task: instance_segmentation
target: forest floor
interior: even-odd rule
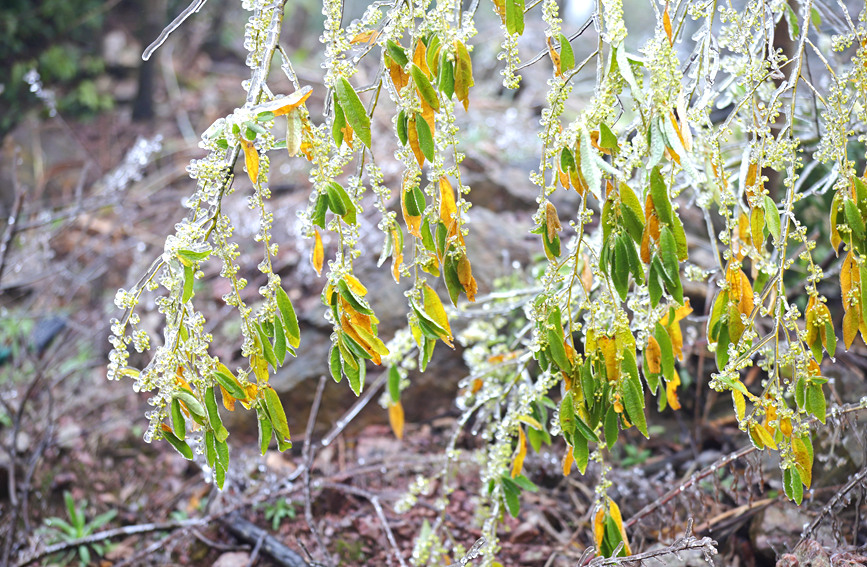
[[[295,366],[281,391],[293,433],[293,449],[259,456],[254,415],[241,411],[231,417],[233,464],[223,492],[210,484],[200,459],[187,462],[166,444],[143,442],[147,395],[105,380],[110,319],[118,314],[111,301],[117,288],[130,286],[161,251],[164,237],[185,212],[180,203],[193,187],[184,167],[202,153],[185,132],[201,130],[236,105],[243,66],[198,58],[185,71],[181,88],[160,90],[155,123],[131,123],[126,105],[88,121],[30,117],[4,143],[1,170],[8,188],[4,212],[18,217],[13,231],[4,220],[0,280],[0,565],[259,565],[408,565],[416,536],[437,525],[450,561],[461,564],[453,549],[469,549],[480,536],[480,437],[457,427],[460,414],[452,402],[466,372],[458,353],[438,352],[439,362],[405,392],[406,430],[397,440],[378,401],[385,379],[371,370],[365,394],[357,400],[345,385],[319,379],[324,362]],[[867,564],[867,430],[864,412],[839,413],[816,432],[814,482],[799,508],[785,498],[778,464],[767,454],[754,450],[732,416],[731,400],[707,389],[711,363],[701,341],[707,290],[692,289],[695,313],[686,320],[687,347],[679,412],[649,410],[651,441],[629,431],[606,463],[610,492],[620,503],[633,552],[646,554],[643,565],[704,565],[708,537],[715,541],[713,564],[737,567],[813,565],[847,567]],[[562,473],[563,440],[529,454],[523,471],[541,490],[523,494],[520,515],[502,520],[497,560],[503,565],[567,566],[589,561],[596,485],[603,471],[594,462],[585,475]],[[489,241],[478,250],[480,270],[492,279],[506,276],[513,259],[528,268],[533,254],[525,241],[499,251],[500,231],[528,225],[533,198],[514,182],[512,166],[532,157],[518,133],[533,111],[508,115],[509,103],[492,99],[479,105],[488,120],[476,125],[476,140],[467,153],[477,166],[479,229]],[[308,243],[292,244],[294,214],[308,199],[304,172],[275,160],[274,206],[286,240],[277,262],[310,329],[303,340],[321,353],[329,332],[319,314],[317,280],[307,264]],[[833,404],[841,407],[866,395],[867,349],[862,345],[840,355],[827,369]],[[216,273],[206,273],[200,292],[218,321],[227,315],[219,301],[224,292]],[[444,454],[453,435],[459,452],[443,487]],[[142,169],[125,162],[138,139],[146,156]],[[255,279],[255,254],[242,249],[241,265]],[[743,377],[749,388],[762,382],[758,368]],[[498,132],[491,120],[511,123],[511,131]],[[158,332],[160,320],[152,314],[145,323]],[[231,337],[231,325],[225,326],[217,337]],[[409,493],[416,503],[404,512]],[[442,507],[443,489],[451,493]]]

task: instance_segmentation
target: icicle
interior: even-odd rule
[[[198,13],[208,0],[193,0],[190,5],[167,26],[162,31],[156,40],[147,47],[143,53],[142,58],[144,61],[148,61],[153,53],[166,41],[169,35],[173,32],[188,18],[194,13]]]

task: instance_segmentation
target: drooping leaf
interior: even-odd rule
[[[345,115],[346,120],[364,144],[369,148],[371,147],[371,140],[370,119],[361,101],[349,81],[345,77],[341,77],[334,82],[335,92]]]

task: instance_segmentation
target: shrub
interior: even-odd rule
[[[828,415],[821,365],[867,330],[867,227],[867,183],[861,175],[867,118],[866,10],[854,20],[805,1],[797,11],[785,2],[752,2],[741,8],[709,2],[654,3],[656,26],[645,44],[630,46],[621,0],[601,0],[596,9],[597,48],[579,62],[571,43],[584,29],[564,29],[556,1],[497,0],[462,12],[460,3],[402,2],[370,5],[361,18],[343,26],[342,1],[324,0],[322,80],[328,89],[323,116],[313,116],[304,106],[312,87],[300,84],[279,39],[284,2],[243,1],[251,12],[245,38],[251,72],[243,106],[210,126],[201,139],[208,154],[188,168],[198,185],[187,201],[190,212],[167,238],[164,251],[137,285],[116,295],[123,317],[114,320],[109,378],[131,377],[137,390],[153,392],[146,440],[166,439],[187,458],[203,451],[220,487],[229,462],[228,433],[221,421],[216,392],[230,411],[236,402],[257,412],[263,453],[274,434],[281,450],[292,445],[280,398],[268,383],[269,374],[300,347],[298,320],[271,262],[278,248],[271,230],[269,153],[280,151],[311,163],[309,204],[301,217],[314,268],[326,276],[321,296],[333,329],[329,364],[333,378],[360,394],[370,364],[388,373],[389,414],[399,436],[404,418],[400,399],[408,368],[429,366],[436,343],[454,343],[446,303],[459,308],[476,299],[477,285],[465,246],[472,189],[462,182],[459,113],[473,112],[475,11],[493,8],[502,21],[501,53],[503,84],[510,89],[520,85],[518,45],[528,17],[542,17],[551,69],[539,143],[539,166],[528,177],[539,188],[534,232],[546,261],[524,312],[530,327],[516,339],[492,324],[484,328],[484,356],[468,356],[470,378],[457,399],[462,425],[479,414],[484,447],[484,536],[493,543],[502,511],[518,515],[521,491],[536,489],[522,473],[528,443],[536,450],[557,434],[568,443],[562,472],[585,471],[590,461],[603,462],[625,428],[649,435],[645,410],[648,390],[660,409],[678,410],[684,342],[681,321],[694,311],[683,281],[712,282],[716,291],[707,301],[706,341],[717,367],[709,386],[731,395],[739,426],[758,449],[778,452],[787,497],[799,503],[811,484],[813,456],[810,424]],[[410,278],[406,329],[383,341],[363,282],[354,275],[363,202],[372,202],[384,242],[380,264],[390,259],[393,279]],[[210,354],[204,315],[196,309],[194,285],[204,263],[218,263],[232,290],[223,299],[238,312],[245,365],[232,369]],[[245,301],[232,224],[220,205],[235,188],[250,192],[249,206],[259,214],[264,284],[256,308]],[[608,497],[604,465],[592,529],[602,555],[631,554],[618,505]],[[165,320],[164,338],[143,370],[128,365],[129,345],[141,352],[152,346],[135,310],[144,291],[159,291],[156,303]],[[707,271],[689,261],[693,246],[682,220],[687,203],[704,220],[715,267]],[[816,241],[798,212],[804,201],[830,194],[830,244]],[[404,169],[399,187],[387,187],[373,148],[387,138]],[[565,112],[578,78],[595,73],[595,91],[576,116]],[[267,87],[275,53],[296,91],[275,97]],[[816,249],[841,255],[840,295],[829,285]],[[573,190],[581,196],[578,214],[563,219],[550,198]],[[394,102],[393,132],[378,131],[371,123],[385,95]],[[414,558],[423,563],[438,546],[434,532],[427,529]],[[740,377],[751,366],[762,368],[761,386],[748,388]],[[842,345],[826,293],[842,302]],[[361,85],[354,77],[359,64],[378,70],[372,85]],[[337,252],[326,262],[322,233],[337,240]],[[235,178],[235,165],[242,159],[247,175]]]

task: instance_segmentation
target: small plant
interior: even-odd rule
[[[292,520],[296,517],[296,512],[294,503],[287,499],[281,499],[274,502],[269,503],[265,505],[264,515],[265,519],[271,522],[272,527],[272,531],[277,531],[285,518]]]
[[[620,464],[624,467],[630,467],[643,464],[651,455],[651,450],[644,448],[640,448],[633,445],[623,445],[622,447],[624,455],[620,460]]]
[[[117,514],[116,510],[110,510],[93,518],[89,523],[86,519],[85,512],[87,505],[87,500],[83,500],[78,508],[72,496],[67,490],[64,496],[69,521],[56,517],[47,518],[44,522],[50,543],[72,542],[94,534],[113,519]],[[91,561],[91,550],[101,557],[109,550],[109,544],[97,543],[86,545],[78,545],[74,551],[70,551],[57,561],[63,564],[69,564],[77,552],[80,565],[88,565]]]

